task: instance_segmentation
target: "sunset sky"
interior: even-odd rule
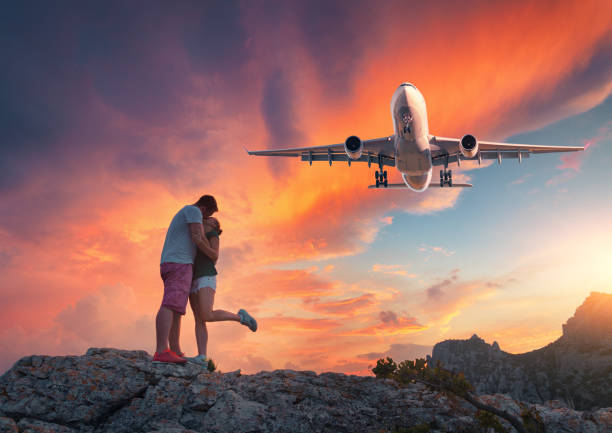
[[[561,335],[561,327],[591,291],[612,292],[612,2],[604,0],[508,2],[334,1],[306,2],[116,2],[18,2],[3,5],[0,26],[0,374],[22,356],[83,354],[87,348],[107,346],[155,351],[154,317],[161,302],[160,254],[168,224],[176,211],[207,193],[217,197],[222,230],[216,309],[247,309],[260,323],[256,334],[234,323],[209,323],[209,354],[224,372],[240,368],[245,373],[281,368],[366,374],[379,357],[391,355],[397,361],[427,354],[435,343],[450,338],[468,338],[474,333],[514,354],[542,347]],[[424,193],[367,190],[376,170],[364,164],[315,164],[247,156],[244,148],[265,149],[338,143],[355,134],[365,139],[391,135],[390,97],[402,81],[414,83],[426,98],[431,134],[456,137],[469,133],[481,139],[548,145],[587,145],[585,153],[541,156],[496,165],[452,167],[455,179],[473,182],[473,189],[430,190]],[[181,344],[188,355],[196,354],[192,312],[183,319]],[[389,181],[400,181],[392,168]]]

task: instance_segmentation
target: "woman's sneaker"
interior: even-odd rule
[[[237,314],[240,316],[240,323],[248,327],[251,331],[255,332],[257,329],[257,324],[256,320],[243,309],[240,309]]]
[[[184,364],[188,361],[184,358],[179,356],[171,350],[167,349],[161,353],[156,352],[154,355],[153,360],[154,363],[169,363]]]
[[[191,363],[199,365],[206,368],[208,367],[208,363],[209,361],[207,357],[203,355],[196,355],[198,356],[190,357],[186,357],[187,361]]]

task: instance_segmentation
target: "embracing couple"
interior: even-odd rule
[[[253,332],[257,330],[257,321],[242,308],[236,314],[223,310],[213,310],[217,272],[215,267],[219,254],[219,238],[221,231],[219,221],[211,216],[219,210],[215,199],[212,195],[204,195],[195,204],[184,206],[173,218],[167,232],[162,252],[160,269],[164,287],[162,303],[156,318],[156,352],[152,361],[184,364],[188,361],[205,366],[208,365],[207,350],[208,334],[206,322],[227,321],[235,321],[248,327]],[[198,350],[198,356],[185,358],[179,347],[181,318],[186,312],[186,307],[188,300],[194,313],[195,323],[195,332]]]

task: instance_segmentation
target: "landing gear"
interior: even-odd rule
[[[452,170],[448,170],[445,168],[444,170],[440,170],[440,187],[445,187],[443,186],[448,185],[448,187],[452,187]]]
[[[382,185],[386,188],[388,185],[387,171],[376,171],[375,174],[376,187],[378,188]]]

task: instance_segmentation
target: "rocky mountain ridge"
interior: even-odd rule
[[[162,432],[175,433],[198,432],[379,432],[425,425],[433,432],[475,432],[480,428],[474,418],[474,409],[465,403],[431,391],[418,383],[402,388],[395,381],[333,373],[316,374],[306,371],[279,370],[243,376],[238,372],[222,373],[206,371],[195,365],[182,366],[152,363],[150,355],[142,351],[91,348],[82,356],[30,356],[21,359],[0,378],[0,432]],[[554,403],[533,406],[547,426],[547,432],[609,432],[612,427],[612,408],[589,412],[579,412]],[[518,415],[524,408],[524,404],[503,395],[481,396],[486,402]]]
[[[559,339],[543,348],[526,353],[515,355],[502,351],[496,342],[490,345],[476,335],[468,340],[448,340],[435,345],[431,359],[432,364],[439,362],[448,369],[463,372],[479,394],[505,393],[516,399],[533,403],[541,403],[551,400],[558,400],[572,408],[587,410],[612,406],[612,294],[592,292],[563,327],[563,334]]]

